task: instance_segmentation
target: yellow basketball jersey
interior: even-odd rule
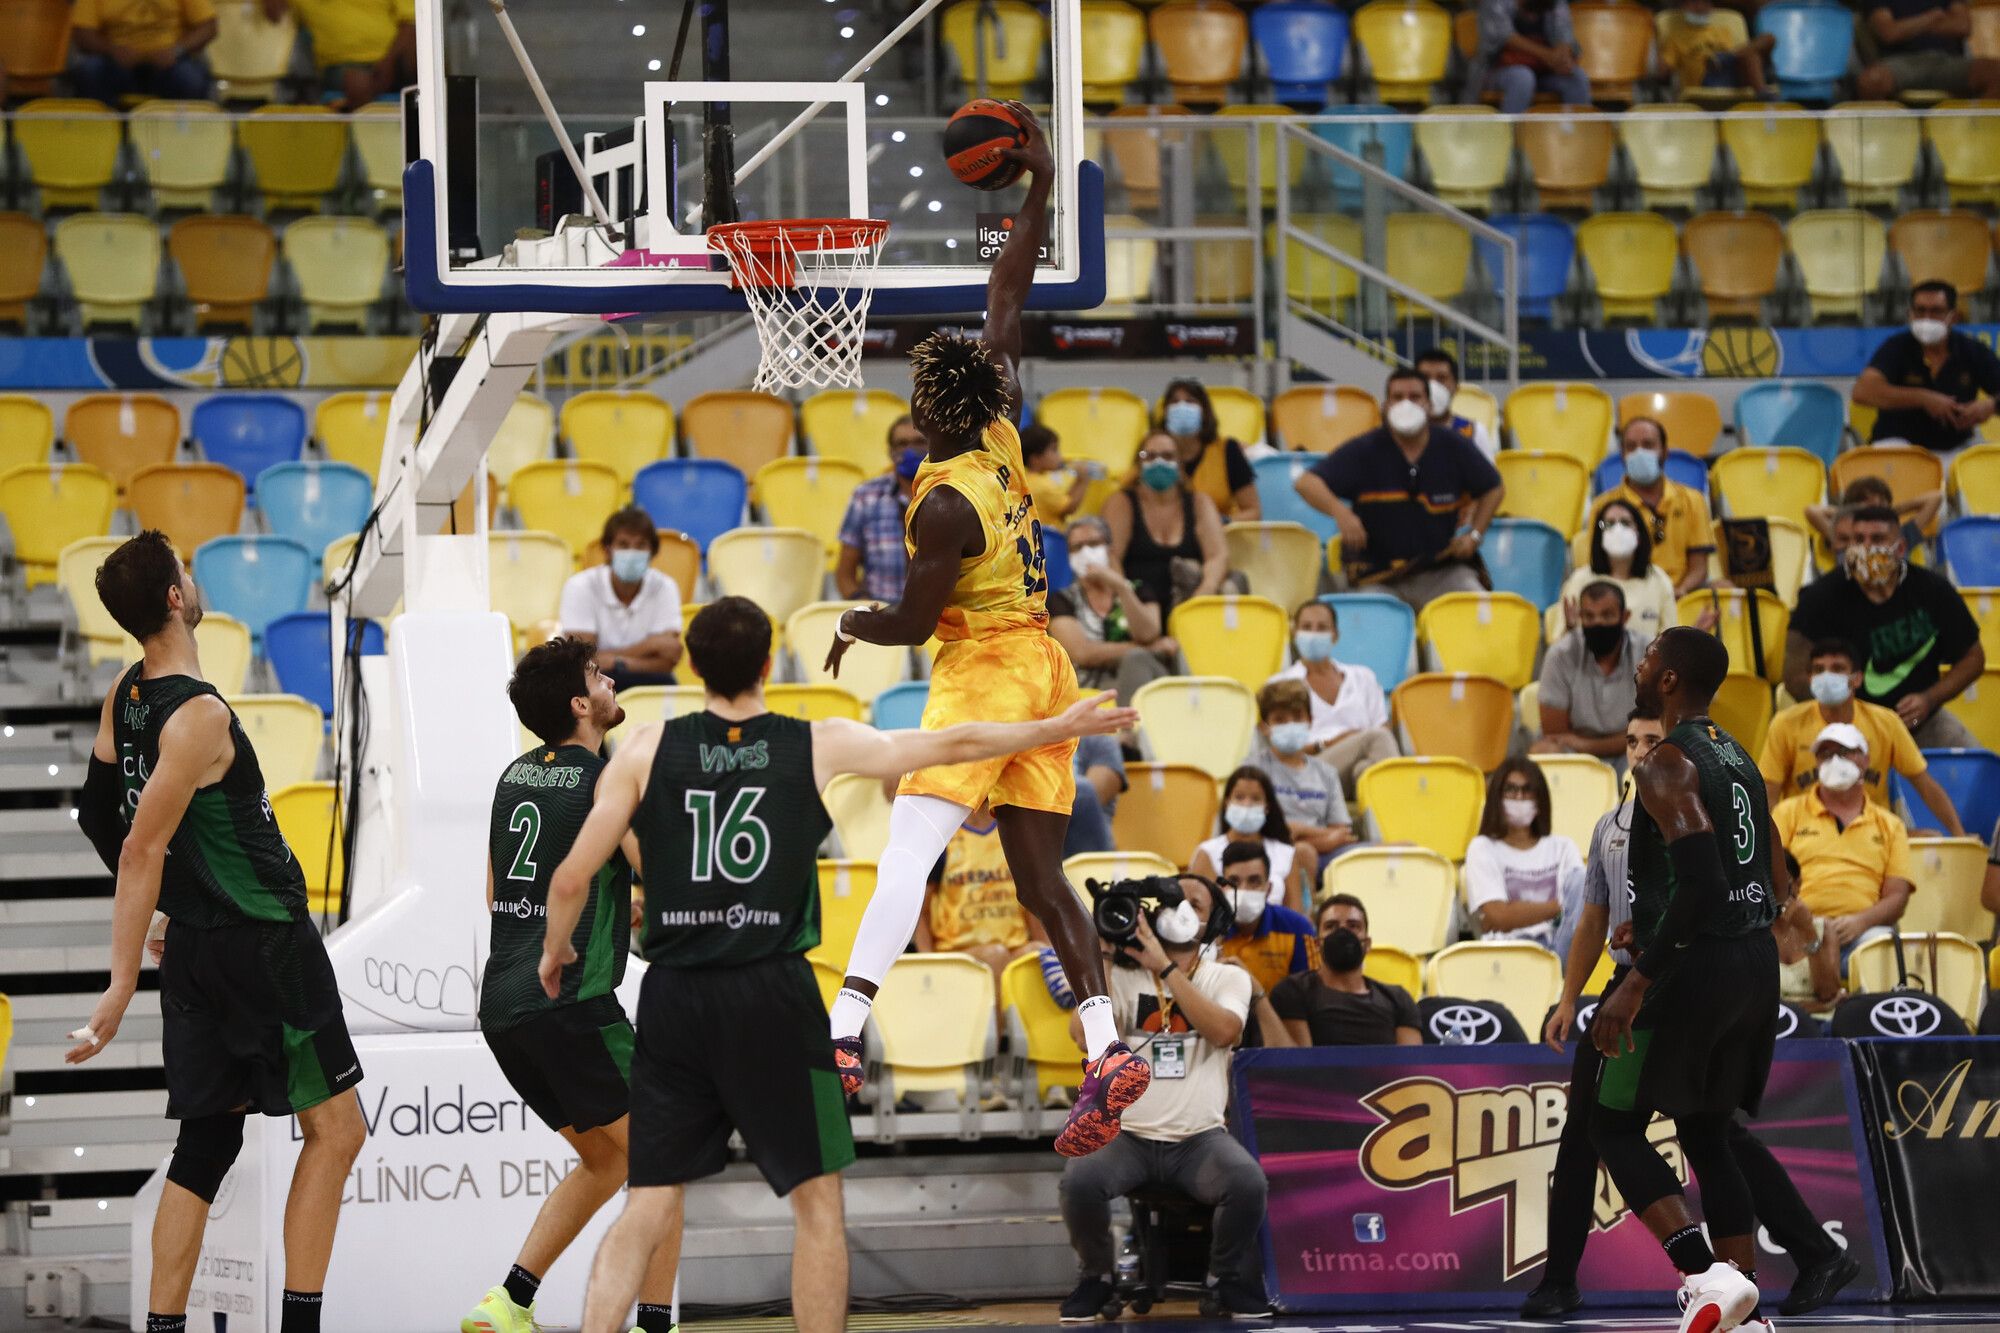
[[[940,616],[935,636],[942,641],[969,639],[1026,630],[1047,629],[1045,561],[1041,529],[1028,487],[1019,437],[1012,422],[1001,417],[986,430],[983,446],[939,463],[926,459],[917,474],[908,513],[914,517],[928,493],[940,486],[950,486],[966,498],[980,518],[985,537],[982,554],[963,560],[954,592]],[[905,533],[912,555],[916,547]]]
[[[1012,950],[1029,939],[1025,915],[1017,900],[1014,883],[995,823],[982,830],[962,825],[947,845],[939,888],[930,900],[929,919],[936,951],[947,952],[982,944],[1002,944]]]

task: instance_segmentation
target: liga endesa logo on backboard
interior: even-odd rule
[[[1385,1084],[1358,1099],[1383,1122],[1368,1133],[1357,1154],[1360,1171],[1369,1182],[1386,1190],[1407,1191],[1445,1182],[1449,1190],[1452,1216],[1497,1202],[1503,1214],[1503,1278],[1509,1280],[1541,1263],[1546,1255],[1548,1182],[1569,1108],[1568,1087],[1560,1081],[1460,1089],[1434,1076],[1415,1076]],[[1602,1231],[1616,1225],[1627,1211],[1600,1167],[1595,1197],[1595,1226]],[[1671,1123],[1656,1120],[1648,1132],[1683,1181],[1687,1175]]]

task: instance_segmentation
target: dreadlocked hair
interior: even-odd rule
[[[919,343],[910,354],[913,368],[912,406],[918,419],[952,442],[973,438],[1008,410],[1008,380],[1001,365],[979,341],[937,332]]]

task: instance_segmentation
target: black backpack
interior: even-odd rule
[[[1524,1042],[1528,1040],[1519,1022],[1504,1005],[1497,1002],[1444,997],[1428,997],[1418,1002],[1420,1028],[1426,1045],[1486,1045],[1504,1042]]]

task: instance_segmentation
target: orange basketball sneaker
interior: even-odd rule
[[[1121,1114],[1141,1097],[1151,1082],[1151,1066],[1122,1042],[1113,1042],[1096,1061],[1085,1061],[1083,1081],[1065,1126],[1054,1142],[1056,1152],[1067,1157],[1086,1156],[1102,1148],[1119,1134]]]

